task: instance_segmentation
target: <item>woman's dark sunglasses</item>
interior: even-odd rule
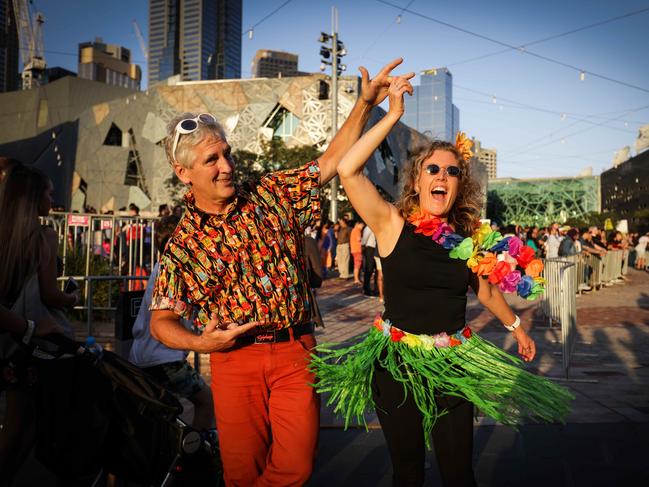
[[[459,178],[462,174],[462,170],[459,166],[451,165],[444,168],[445,171],[448,176],[455,177]],[[435,175],[439,173],[442,169],[442,168],[436,164],[429,164],[423,169],[430,175]]]

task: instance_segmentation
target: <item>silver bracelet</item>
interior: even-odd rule
[[[35,325],[34,321],[27,319],[27,325],[26,330],[22,338],[22,342],[23,344],[28,345],[30,342],[34,333],[35,327]]]
[[[516,318],[513,324],[511,325],[504,325],[507,330],[511,332],[512,332],[521,325],[520,318],[518,315],[515,315]]]

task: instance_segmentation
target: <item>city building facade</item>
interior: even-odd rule
[[[156,209],[158,205],[177,199],[177,189],[168,185],[172,175],[163,147],[167,124],[175,116],[182,112],[213,113],[222,124],[234,152],[241,150],[261,154],[265,143],[275,137],[281,138],[288,147],[309,145],[325,151],[331,136],[331,96],[323,97],[322,86],[329,79],[324,73],[306,76],[212,81],[158,83],[145,92],[137,92],[79,78],[67,77],[34,90],[0,94],[0,153],[36,165],[53,178],[55,189],[55,203],[69,210],[83,211],[85,204],[104,211],[120,209],[133,202],[144,211]],[[367,172],[372,181],[393,198],[398,194],[402,169],[408,157],[408,148],[423,143],[424,137],[400,122],[367,162]],[[359,77],[340,77],[338,85],[338,126],[343,124],[358,97],[360,81]],[[369,125],[373,125],[386,114],[377,106],[372,112]]]
[[[99,37],[95,41],[80,43],[78,50],[78,77],[139,91],[141,82],[141,68],[136,64],[131,63],[131,54],[129,49],[113,44],[106,44]]]
[[[14,91],[20,89],[21,84],[19,70],[19,41],[13,8],[13,4],[12,0],[0,0],[0,92]]]
[[[474,145],[474,152],[477,159],[486,167],[487,173],[489,179],[493,179],[497,178],[497,149],[490,149],[483,147],[479,140],[473,139]]]
[[[273,78],[287,76],[294,76],[299,74],[298,69],[298,55],[282,51],[259,49],[256,53],[251,65],[252,78]]]
[[[420,84],[413,87],[413,95],[405,97],[405,112],[402,119],[405,124],[430,138],[452,142],[455,140],[455,136],[459,130],[459,110],[453,103],[452,73],[445,67],[426,70],[420,74]]]
[[[182,81],[193,81],[219,79],[236,79],[241,77],[242,5],[242,0],[149,0],[149,24],[148,77],[150,85],[178,75]]]
[[[626,219],[630,230],[644,232],[649,230],[649,149],[639,154],[614,167],[602,172],[601,176],[602,210],[613,213],[620,219]]]

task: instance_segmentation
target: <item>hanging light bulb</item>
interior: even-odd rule
[[[497,99],[495,95],[493,95],[492,98],[492,103],[495,104],[497,103]]]
[[[564,121],[566,119],[566,115],[567,114],[563,113],[561,115],[561,121]]]
[[[624,122],[624,126],[627,127],[628,127],[628,122]]]
[[[584,81],[585,79],[585,73],[584,71],[580,71],[580,81]]]
[[[251,41],[253,38],[253,28],[251,27],[248,31],[248,37]]]
[[[401,15],[399,15],[401,14],[397,15],[396,19],[396,23],[399,24],[401,23]]]
[[[436,94],[434,97],[434,101],[437,101],[438,100],[438,96]]]

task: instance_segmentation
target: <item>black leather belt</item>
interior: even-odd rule
[[[290,341],[291,337],[290,330],[292,330],[294,339],[314,332],[314,324],[310,322],[282,329],[263,332],[259,334],[246,336],[241,336],[237,339],[237,343],[241,345],[254,344],[262,344],[282,342]]]

